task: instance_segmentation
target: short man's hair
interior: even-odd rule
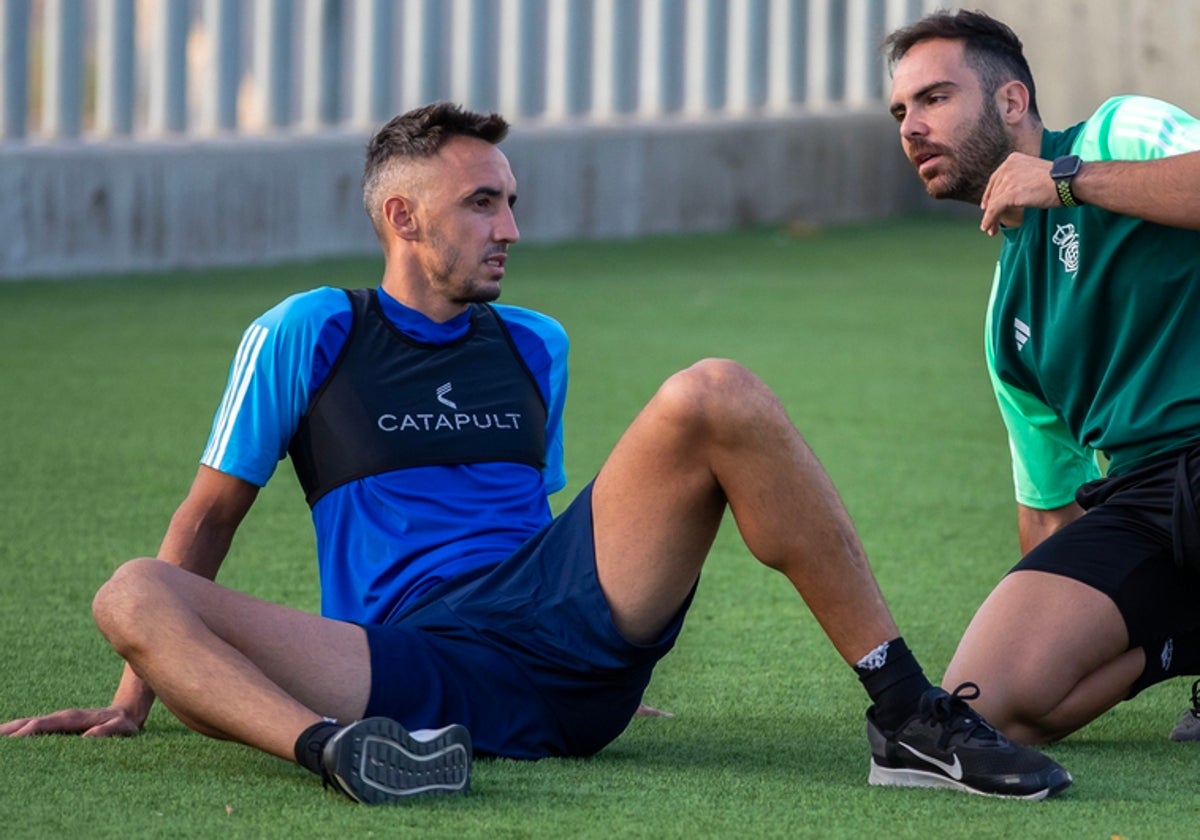
[[[510,126],[503,117],[494,113],[485,115],[467,110],[456,104],[439,102],[408,111],[393,118],[374,135],[368,144],[362,184],[364,205],[377,231],[382,230],[381,207],[384,189],[395,166],[436,155],[450,138],[460,136],[481,139],[493,145],[503,141]]]
[[[1040,121],[1036,98],[1035,84],[1019,38],[1010,27],[982,12],[960,10],[956,12],[942,11],[933,13],[906,27],[896,30],[883,41],[883,51],[890,69],[894,69],[896,65],[912,47],[924,41],[935,39],[961,40],[964,44],[964,58],[979,80],[985,96],[993,96],[1002,84],[1015,80],[1021,82],[1029,91],[1029,113]]]

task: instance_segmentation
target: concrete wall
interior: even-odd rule
[[[0,149],[0,277],[56,275],[261,262],[367,251],[374,241],[362,209],[360,183],[363,138],[340,136],[269,140],[249,139],[163,143],[54,144]]]
[[[0,278],[65,275],[278,261],[333,255],[376,253],[377,244],[361,205],[360,179],[365,136],[341,133],[317,137],[122,144],[59,144],[0,147]],[[503,145],[519,181],[518,221],[525,241],[626,237],[647,233],[720,230],[743,225],[800,221],[818,223],[875,218],[931,206],[899,150],[894,125],[887,115],[832,114],[721,123],[669,123],[627,127],[515,129]]]
[[[0,279],[291,260],[330,255],[374,253],[377,246],[360,205],[359,180],[365,135],[341,133],[303,137],[124,143],[0,144]],[[518,128],[504,145],[520,182],[519,220],[526,242],[724,229],[738,225],[798,220],[819,223],[875,218],[912,210],[951,209],[928,200],[899,152],[895,129],[880,103],[878,114],[829,113],[754,120]],[[1200,0],[979,0],[970,4],[1009,22],[1022,38],[1035,76],[1043,120],[1058,129],[1085,118],[1108,96],[1118,93],[1155,94],[1200,115]]]

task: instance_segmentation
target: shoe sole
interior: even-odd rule
[[[338,784],[352,798],[365,804],[380,804],[404,801],[414,797],[468,792],[470,783],[472,748],[469,730],[458,724],[440,730],[428,740],[415,738],[390,718],[367,718],[355,724],[341,736],[343,740],[336,747],[335,767],[330,768]]]
[[[1200,741],[1200,719],[1189,710],[1184,713],[1169,735],[1170,740],[1178,742],[1189,742]]]
[[[883,767],[871,759],[868,781],[870,785],[928,788],[940,788],[951,789],[978,795],[1000,798],[1036,801],[1044,799],[1059,793],[1071,784],[1071,777],[1064,772],[1064,778],[1043,789],[1024,794],[1013,794],[984,791],[934,772],[929,772],[912,769]]]

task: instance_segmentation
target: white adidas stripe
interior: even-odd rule
[[[1019,318],[1014,318],[1015,335],[1018,351],[1023,348],[1031,336],[1031,328]]]
[[[218,469],[225,454],[232,432],[234,423],[253,375],[256,362],[269,330],[261,325],[253,324],[246,330],[238,349],[228,385],[218,413],[212,438],[201,459],[205,465]]]

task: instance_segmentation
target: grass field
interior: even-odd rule
[[[680,641],[655,674],[647,700],[676,713],[672,719],[639,719],[611,746],[592,760],[479,761],[471,795],[379,810],[353,806],[289,763],[193,734],[158,706],[141,737],[113,742],[74,738],[0,739],[0,835],[7,837],[773,837],[1174,838],[1200,832],[1200,746],[1168,743],[1166,734],[1187,699],[1183,680],[1154,688],[1048,751],[1076,775],[1066,795],[1044,803],[997,801],[945,792],[879,789],[866,786],[865,695],[785,581],[752,561],[728,526],[720,534]],[[964,221],[935,219],[836,228],[795,238],[776,231],[565,246],[518,246],[510,260],[504,300],[556,315],[572,336],[572,395],[567,408],[568,489],[555,500],[560,508],[598,468],[617,436],[666,375],[706,354],[737,358],[775,387],[843,493],[904,633],[933,679],[938,678],[972,612],[1017,555],[1006,446],[982,364],[980,326],[997,246]],[[90,596],[117,564],[152,552],[194,473],[240,332],[252,317],[288,293],[316,285],[370,285],[379,277],[377,260],[353,260],[284,267],[0,285],[0,590],[0,721],[69,705],[105,705],[120,667],[90,622]],[[303,497],[284,463],[240,532],[220,580],[260,596],[315,610],[317,598],[313,542]]]

